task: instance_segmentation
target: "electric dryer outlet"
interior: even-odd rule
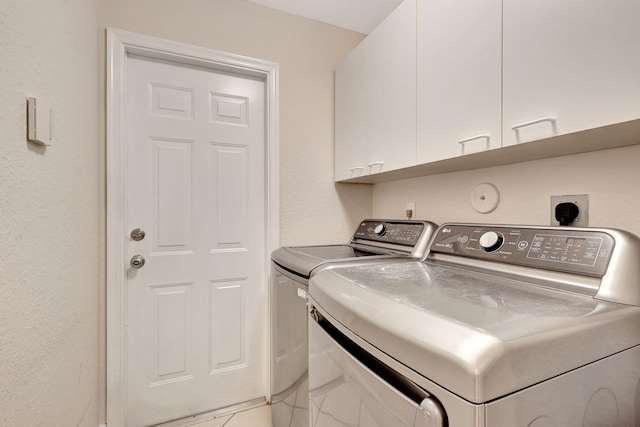
[[[569,225],[573,227],[588,227],[588,194],[583,194],[581,195],[562,195],[550,196],[550,225],[554,226],[558,226],[560,225],[558,221],[555,217],[555,209],[558,204],[565,203],[573,203],[577,205],[579,210],[579,213],[575,220]]]

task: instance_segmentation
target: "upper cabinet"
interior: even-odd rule
[[[416,165],[416,0],[406,0],[393,12],[335,69],[335,177],[337,181]]]
[[[369,50],[367,73],[367,92],[369,159],[373,166],[370,172],[382,172],[415,165],[416,160],[416,43],[416,0],[406,0],[368,36]]]
[[[501,143],[501,42],[502,0],[421,0],[417,6],[417,163],[425,163],[500,147]]]
[[[354,182],[376,182],[478,167],[483,167],[640,143],[640,0],[410,0],[406,0],[336,69],[336,179]]]
[[[503,39],[503,142],[504,146],[570,133],[634,119],[640,117],[640,0],[591,0],[573,1],[539,0],[534,1],[504,0]]]
[[[335,180],[338,181],[366,175],[368,170],[367,141],[367,133],[366,94],[367,86],[366,82],[367,68],[368,38],[361,43],[337,66],[335,73]]]

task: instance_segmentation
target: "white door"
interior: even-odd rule
[[[139,228],[146,233],[141,241],[128,236],[128,256],[143,255],[145,266],[128,269],[125,293],[125,365],[127,426],[145,426],[223,407],[265,396],[267,356],[264,332],[266,287],[265,200],[265,89],[263,81],[179,64],[129,56],[127,61],[126,124],[126,213],[128,232]]]

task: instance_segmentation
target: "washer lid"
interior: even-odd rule
[[[640,344],[640,308],[598,300],[588,296],[564,292],[432,261],[411,262],[342,268],[321,271],[311,279],[310,294],[313,300],[343,325],[382,351],[439,385],[474,403],[483,403],[522,389],[630,347]]]
[[[436,224],[428,221],[412,220],[388,220],[366,219],[359,223],[358,227],[348,244],[303,246],[282,247],[272,252],[271,257],[273,261],[285,269],[308,280],[313,270],[322,265],[332,262],[349,262],[364,257],[370,260],[403,256],[409,256],[419,259],[423,258],[430,242],[437,228]]]
[[[298,275],[308,279],[314,269],[329,262],[351,261],[357,258],[366,257],[385,258],[391,256],[382,252],[370,252],[357,249],[350,245],[325,245],[317,246],[282,247],[272,252],[271,259],[282,267]]]

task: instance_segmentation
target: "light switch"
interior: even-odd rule
[[[50,121],[51,117],[51,110],[48,104],[35,98],[29,97],[27,100],[27,110],[28,122],[27,137],[29,141],[42,145],[50,145],[51,137],[51,125]]]

